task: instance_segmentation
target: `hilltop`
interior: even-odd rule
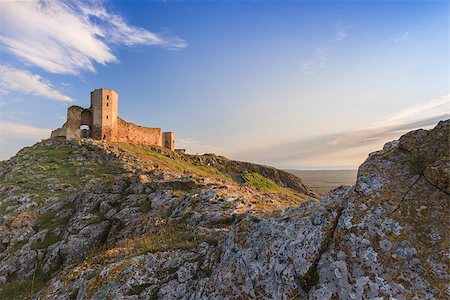
[[[409,133],[371,154],[359,169],[355,185],[339,187],[320,198],[295,175],[271,167],[235,161],[216,155],[188,155],[161,148],[87,140],[73,141],[57,138],[46,140],[24,149],[11,159],[0,163],[0,299],[30,298],[36,299],[262,299],[330,299],[397,298],[444,299],[448,296],[446,286],[449,279],[446,254],[448,235],[448,155],[449,121],[444,121],[431,130],[420,130]]]

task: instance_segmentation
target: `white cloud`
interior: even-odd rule
[[[343,146],[354,146],[365,145],[377,142],[382,142],[388,139],[405,133],[416,128],[426,128],[435,125],[439,120],[443,120],[449,118],[450,106],[450,94],[449,94],[442,97],[425,102],[400,111],[396,113],[391,117],[384,121],[380,122],[369,128],[363,129],[348,133],[329,142],[330,145]]]
[[[233,158],[255,161],[284,168],[293,168],[308,169],[325,168],[338,169],[357,168],[366,158],[369,153],[381,149],[386,142],[396,139],[408,132],[419,128],[428,129],[434,127],[439,121],[448,119],[450,115],[450,94],[440,98],[424,102],[394,113],[391,117],[368,128],[332,135],[315,137],[307,140],[301,139],[288,144],[276,145],[262,149],[251,149],[234,154]]]
[[[0,65],[0,90],[9,91],[22,92],[22,93],[45,97],[54,100],[66,102],[72,102],[73,99],[63,94],[58,91],[54,90],[50,83],[44,80],[43,78],[28,71],[16,69],[9,66],[4,65]]]
[[[309,75],[317,73],[317,72],[326,68],[328,57],[328,48],[318,47],[314,50],[314,55],[312,59],[309,61],[302,64],[302,69],[303,73]]]
[[[404,32],[402,35],[393,39],[394,42],[399,42],[404,40],[408,38],[410,33],[408,32]]]
[[[222,154],[226,152],[226,148],[217,147],[210,145],[201,144],[200,142],[192,138],[187,137],[189,138],[181,138],[176,140],[176,148],[179,149],[186,149],[187,153],[197,153],[201,154],[208,153]]]
[[[340,42],[344,40],[348,37],[348,35],[347,31],[343,28],[341,24],[338,24],[336,31],[335,41],[338,42]]]
[[[49,138],[51,131],[50,129],[37,128],[32,126],[17,123],[0,121],[0,159],[7,159],[15,154],[22,148],[29,145],[42,139]]]
[[[52,1],[35,0],[31,1],[0,1],[0,43],[12,53],[31,64],[53,73],[65,73],[76,74],[83,70],[95,71],[94,63],[104,64],[117,61],[109,45],[116,44],[129,46],[140,45],[153,45],[171,49],[178,49],[186,47],[186,42],[179,38],[160,35],[138,27],[130,26],[121,16],[107,10],[102,1],[85,2],[81,1]]]
[[[50,137],[51,129],[46,129],[34,127],[22,124],[10,122],[6,122],[0,121],[0,137],[10,137],[21,138],[29,140],[38,140]]]
[[[450,93],[448,95],[419,104],[413,106],[409,108],[403,110],[397,113],[387,120],[387,122],[400,122],[410,120],[416,120],[422,118],[428,118],[445,113],[449,114],[450,108]]]

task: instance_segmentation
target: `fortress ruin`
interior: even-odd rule
[[[174,132],[162,132],[160,128],[149,128],[126,122],[118,116],[118,94],[113,90],[100,88],[91,92],[90,99],[91,104],[89,109],[83,108],[79,106],[72,106],[68,108],[67,116],[67,120],[62,127],[52,131],[51,137],[63,136],[67,139],[72,139],[89,138],[113,142],[122,142],[150,146],[158,146],[174,150]]]

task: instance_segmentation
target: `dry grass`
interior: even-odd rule
[[[195,248],[202,242],[208,240],[207,236],[195,233],[192,229],[188,227],[185,221],[181,220],[177,221],[169,222],[160,226],[153,228],[145,234],[134,239],[130,239],[124,242],[121,246],[128,249],[137,249],[141,253],[153,253],[162,251],[177,250],[190,250]]]

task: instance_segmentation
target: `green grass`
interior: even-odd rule
[[[150,200],[146,199],[145,199],[143,203],[139,206],[139,211],[142,213],[148,213],[152,209]]]
[[[208,237],[204,235],[194,233],[192,229],[188,227],[185,221],[174,221],[154,228],[149,232],[137,238],[126,241],[124,247],[132,249],[138,249],[143,253],[152,253],[171,250],[190,250],[196,248],[201,242],[206,241]]]
[[[150,282],[145,284],[137,285],[133,286],[128,290],[127,295],[131,296],[134,295],[138,295],[142,293],[147,287],[151,286]]]
[[[44,249],[60,240],[59,236],[56,235],[50,232],[49,232],[42,241],[41,241],[34,243],[31,247],[31,249],[35,250],[40,249]]]
[[[247,182],[251,184],[260,190],[270,192],[281,192],[285,189],[277,184],[271,180],[257,173],[251,172],[253,173],[248,173],[243,175],[243,176],[246,181]]]
[[[61,226],[60,225],[59,222],[55,219],[56,213],[57,212],[51,211],[47,211],[47,212],[40,214],[36,220],[34,226],[35,227],[37,231],[44,229],[46,229],[51,230]]]
[[[300,285],[304,291],[309,292],[312,287],[317,285],[320,281],[319,274],[316,267],[314,267],[309,270],[308,271],[303,278],[300,279]]]
[[[298,205],[307,199],[314,199],[302,194],[294,191],[288,188],[285,188],[276,184],[276,183],[258,173],[251,172],[243,175],[243,177],[247,183],[252,185],[260,191],[277,195],[279,200],[275,203],[270,203],[267,201],[259,201],[255,204],[255,208],[259,210],[264,210],[269,211],[279,209],[283,207],[289,206]]]
[[[46,285],[47,281],[51,279],[51,275],[45,274],[43,272],[39,265],[37,265],[36,270],[32,278],[23,281],[19,283],[15,280],[10,281],[3,285],[0,285],[0,299],[4,300],[23,299],[30,297],[35,293],[40,290]]]
[[[158,164],[159,167],[166,168],[176,172],[183,173],[189,173],[194,174],[198,176],[204,177],[208,177],[225,180],[226,181],[233,182],[231,178],[228,174],[225,174],[210,166],[206,166],[186,161],[179,158],[170,153],[164,154],[163,149],[161,153],[152,149],[153,148],[123,143],[112,143],[121,147],[126,150],[135,155],[150,162]]]
[[[8,249],[8,252],[13,253],[21,249],[27,242],[28,241],[24,240],[17,243],[17,244],[12,247]]]
[[[39,143],[14,158],[18,163],[19,167],[13,170],[7,178],[0,179],[0,185],[14,187],[14,191],[7,194],[14,195],[22,195],[31,193],[32,200],[40,205],[44,204],[49,197],[56,197],[59,199],[71,194],[69,188],[79,189],[83,187],[90,179],[102,177],[109,178],[118,173],[118,168],[108,160],[89,159],[89,158],[79,161],[76,159],[84,156],[79,147],[71,144],[58,144],[46,147],[45,143]],[[0,213],[4,213],[7,206],[12,204],[3,202],[0,206]],[[55,187],[50,187],[52,183]]]

